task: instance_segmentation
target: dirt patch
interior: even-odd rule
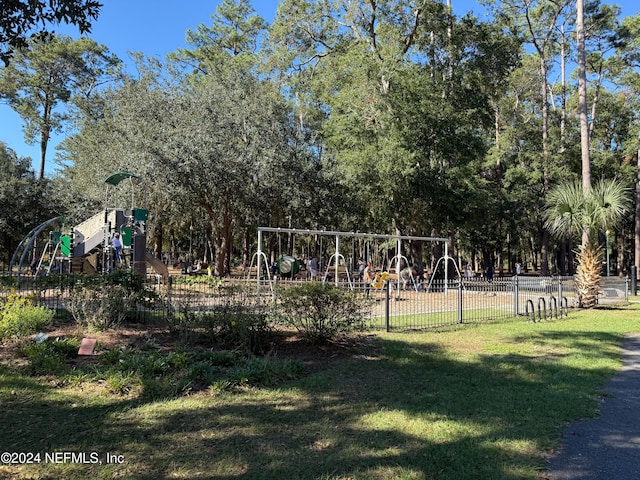
[[[44,331],[48,339],[91,338],[97,340],[94,356],[79,356],[71,361],[74,365],[89,364],[97,361],[104,352],[119,348],[128,347],[153,350],[174,351],[181,343],[179,336],[171,335],[166,328],[145,324],[128,324],[115,329],[102,332],[92,332],[80,327],[72,321],[55,323],[49,330]],[[314,344],[307,341],[293,330],[277,329],[273,332],[271,344],[265,355],[302,362],[309,372],[319,371],[340,359],[377,356],[374,339],[375,335],[365,334],[346,336],[334,342],[326,344]],[[0,344],[0,363],[16,366],[27,361],[16,356],[16,350],[27,342],[34,342],[35,334],[24,340]],[[195,350],[212,348],[211,346],[203,343],[189,346]]]
[[[374,341],[375,335],[369,334],[364,334],[345,336],[335,342],[324,344],[314,344],[307,341],[295,332],[279,330],[275,332],[274,348],[272,354],[280,358],[295,360],[303,363],[310,372],[319,371],[335,361],[347,358],[364,358],[378,355]]]

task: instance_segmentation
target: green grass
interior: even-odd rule
[[[539,479],[545,468],[545,454],[556,448],[568,421],[596,415],[602,386],[620,367],[620,343],[625,333],[640,331],[640,304],[630,306],[572,313],[567,319],[528,324],[521,318],[479,325],[464,325],[423,333],[379,333],[356,355],[331,360],[321,369],[275,387],[252,387],[234,391],[205,391],[195,395],[165,400],[148,400],[132,395],[120,396],[107,393],[106,387],[89,380],[62,384],[49,377],[25,377],[10,368],[0,366],[0,402],[3,412],[0,435],[3,452],[96,452],[103,464],[45,464],[22,466],[0,466],[0,478],[119,478],[152,479],[164,478],[329,479]],[[122,455],[122,464],[106,464],[106,453]]]
[[[426,329],[435,327],[451,325],[459,323],[458,310],[450,310],[437,312],[401,315],[392,315],[390,318],[390,330],[401,331],[411,329]],[[492,321],[509,318],[513,316],[512,309],[481,308],[463,310],[463,323],[478,323]],[[374,317],[368,320],[366,324],[374,328],[385,328],[385,317]]]

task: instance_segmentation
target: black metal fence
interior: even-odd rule
[[[475,323],[497,319],[521,316],[533,322],[566,316],[571,308],[577,305],[572,277],[517,276],[490,280],[482,279],[469,279],[405,285],[392,279],[377,288],[363,282],[339,281],[337,287],[349,289],[370,299],[370,309],[367,322],[370,328],[400,331],[425,329],[463,323]],[[206,311],[232,301],[241,301],[245,304],[265,306],[276,304],[280,290],[302,283],[301,281],[284,279],[277,281],[230,279],[219,280],[185,275],[175,277],[167,285],[155,276],[147,277],[144,289],[163,301],[137,305],[136,320],[145,321],[151,318],[161,319],[172,312],[189,311]],[[77,287],[72,277],[54,276],[35,279],[23,276],[18,283],[5,281],[0,289],[0,296],[15,294],[31,297],[35,303],[54,309],[68,309],[71,291]],[[629,294],[629,282],[627,278],[606,277],[598,299],[601,304],[626,301]]]
[[[377,289],[363,282],[342,279],[335,283],[338,287],[357,291],[371,299],[371,309],[368,322],[371,328],[401,331],[406,330],[417,330],[463,323],[474,323],[518,316],[522,316],[533,322],[562,317],[568,315],[569,309],[577,306],[573,277],[565,276],[544,277],[540,276],[516,276],[494,279],[488,282],[485,278],[457,279],[453,281],[411,282],[404,283],[391,278]],[[629,281],[625,278],[602,278],[603,284],[599,297],[600,304],[628,301],[629,291]],[[263,294],[271,294],[275,300],[280,289],[301,283],[300,281],[284,279],[276,282],[260,282],[259,287]]]

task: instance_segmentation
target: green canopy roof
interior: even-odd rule
[[[114,174],[113,174],[106,179],[105,182],[111,185],[115,186],[119,184],[122,180],[129,178],[138,178],[137,176],[131,173],[127,172],[119,172]]]

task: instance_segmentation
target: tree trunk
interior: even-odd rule
[[[161,221],[157,221],[154,228],[154,256],[159,259],[162,259],[162,255],[163,253],[162,249],[163,241],[163,233],[164,229]]]
[[[576,7],[577,12],[576,19],[576,30],[578,61],[578,87],[580,126],[581,148],[582,172],[582,186],[585,197],[591,189],[590,155],[589,148],[589,136],[588,113],[587,95],[586,72],[585,34],[584,27],[584,0],[577,0]],[[585,249],[589,241],[589,233],[585,227],[582,237],[582,247]]]
[[[248,268],[252,259],[251,256],[250,245],[251,247],[251,239],[249,229],[245,227],[242,237],[242,267],[243,273]],[[257,263],[259,263],[261,259],[257,259]]]
[[[566,38],[564,25],[563,23],[562,28],[561,57],[561,109],[560,132],[560,147],[561,161],[562,165],[566,165],[566,160],[564,157],[566,150],[566,134],[567,112],[567,108],[566,104],[567,98],[566,75],[566,53],[565,48]]]
[[[44,107],[44,111],[42,121],[42,125],[40,131],[40,155],[39,180],[41,180],[44,178],[46,155],[47,150],[51,132],[50,122],[51,112],[52,107],[47,101]]]
[[[549,156],[548,138],[549,120],[547,69],[546,61],[542,51],[540,54],[540,68],[542,80],[542,140],[543,160],[544,164],[543,171],[544,190],[545,194],[549,191],[550,187]],[[541,264],[540,266],[542,275],[549,275],[548,251],[549,253],[550,235],[546,228],[543,227],[540,255]]]
[[[636,193],[635,218],[635,233],[634,237],[635,241],[635,247],[634,264],[640,271],[640,147],[637,153],[637,170]],[[639,134],[638,142],[640,146],[640,132]]]
[[[560,244],[559,252],[558,257],[558,268],[559,274],[563,276],[567,274],[567,240],[562,240]]]
[[[541,269],[541,275],[546,276],[550,275],[549,265],[550,235],[549,231],[545,228],[543,228],[542,231],[541,248],[540,252],[541,258],[540,271]]]
[[[230,261],[232,234],[232,215],[231,215],[229,203],[225,201],[222,207],[222,218],[220,231],[216,232],[216,271],[217,275],[223,276],[230,273]]]

